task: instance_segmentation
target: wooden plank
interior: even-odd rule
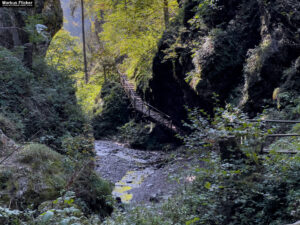
[[[262,122],[277,123],[286,123],[295,124],[300,123],[300,121],[288,120],[270,120],[272,119],[260,120],[251,119],[248,121],[253,122]]]
[[[300,136],[300,134],[269,134],[271,135],[267,135],[267,137],[295,137]]]
[[[300,151],[288,150],[275,150],[276,153],[289,154],[296,154]],[[273,150],[270,149],[263,149],[263,153],[269,153]]]

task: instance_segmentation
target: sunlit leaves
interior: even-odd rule
[[[123,62],[123,67],[130,75],[135,77],[136,80],[141,80],[145,77],[151,77],[151,69],[153,56],[155,55],[157,48],[157,43],[161,36],[165,28],[164,19],[163,0],[122,0],[118,1],[102,0],[94,1],[95,11],[102,12],[97,14],[101,15],[99,19],[104,20],[103,31],[100,35],[100,39],[105,42],[106,47],[108,48],[112,55],[119,56],[127,56]],[[176,0],[168,0],[171,19],[177,14],[178,4]]]
[[[49,47],[47,52],[46,59],[47,63],[52,66],[59,70],[63,70],[63,71],[71,73],[75,73],[81,70],[82,70],[82,51],[79,45],[79,38],[71,36],[69,32],[63,29],[56,34],[51,43]]]

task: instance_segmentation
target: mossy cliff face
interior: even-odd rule
[[[41,19],[43,20],[43,24],[47,26],[51,37],[53,37],[58,30],[62,27],[63,21],[63,12],[59,0],[35,0],[35,8],[0,8],[0,45],[10,49],[16,46],[24,45],[29,42],[29,38],[28,34],[24,30],[28,16],[41,15]],[[41,53],[45,54],[45,49]]]
[[[270,100],[275,89],[279,88],[283,91],[295,91],[299,93],[299,78],[300,34],[299,23],[300,25],[300,3],[297,1],[277,1],[273,2],[269,1],[263,1],[259,3],[260,20],[261,20],[259,30],[261,37],[259,45],[254,48],[249,50],[246,59],[243,72],[244,78],[243,98],[240,103],[248,111],[252,112],[261,111],[266,100]]]
[[[296,84],[295,79],[300,76],[296,61],[300,54],[299,24],[300,20],[300,3],[296,1],[284,2],[280,1],[232,0],[228,1],[222,0],[210,2],[202,0],[194,1],[190,0],[182,2],[182,11],[177,21],[173,22],[171,28],[165,32],[159,46],[159,50],[153,62],[153,77],[150,81],[150,87],[146,94],[146,98],[154,105],[178,121],[186,117],[185,105],[192,107],[200,107],[210,112],[213,107],[213,99],[214,93],[218,94],[222,103],[229,102],[238,104],[253,115],[261,111],[266,102],[271,103],[273,90],[279,87],[294,89]],[[293,74],[289,76],[285,75],[287,69],[293,70]]]

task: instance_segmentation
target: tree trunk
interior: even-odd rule
[[[28,43],[24,45],[24,52],[23,61],[24,65],[30,69],[32,69],[32,65],[33,59],[32,61],[33,55],[33,45],[30,43]]]
[[[106,67],[107,66],[103,66],[104,79],[106,83],[107,80]]]
[[[169,16],[170,18],[169,13],[168,0],[163,0],[164,2],[163,11],[164,9],[164,16],[165,28],[168,29],[169,27]]]
[[[87,84],[89,79],[87,69],[87,65],[86,48],[85,31],[85,25],[84,8],[84,4],[83,0],[81,0],[81,4],[82,18],[82,30],[83,46],[84,62],[84,67],[85,79],[85,83]]]

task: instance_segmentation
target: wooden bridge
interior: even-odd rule
[[[173,123],[171,117],[152,106],[144,101],[139,97],[135,91],[134,86],[128,79],[127,76],[119,71],[120,78],[120,82],[124,90],[130,101],[132,106],[137,112],[141,113],[144,117],[150,121],[157,123],[163,126],[172,132],[180,134],[185,134],[182,130]],[[295,124],[300,123],[300,121],[286,120],[248,120],[252,122],[281,123],[282,124]],[[300,134],[271,134],[266,136],[268,138],[285,137],[295,137],[300,136]],[[281,150],[280,153],[284,153],[293,154],[297,153],[297,151],[285,150]],[[261,149],[261,153],[270,153],[270,149],[264,148],[264,144]]]
[[[287,124],[296,124],[300,123],[300,121],[294,120],[281,120],[267,119],[265,120],[248,120],[251,122],[261,122],[270,123]],[[298,133],[290,133],[286,134],[270,134],[266,136],[267,138],[288,137],[300,137],[300,134]],[[277,153],[292,154],[296,154],[300,151],[294,150],[288,150],[282,149],[284,150],[276,150]],[[261,147],[261,153],[270,153],[271,151],[270,149],[264,148],[264,142]]]
[[[120,78],[120,82],[124,90],[130,101],[132,106],[136,111],[140,113],[147,119],[151,121],[159,124],[163,126],[169,130],[175,133],[182,133],[182,130],[174,124],[171,118],[171,117],[152,106],[144,101],[139,97],[135,91],[134,86],[128,79],[127,76],[119,71]]]

